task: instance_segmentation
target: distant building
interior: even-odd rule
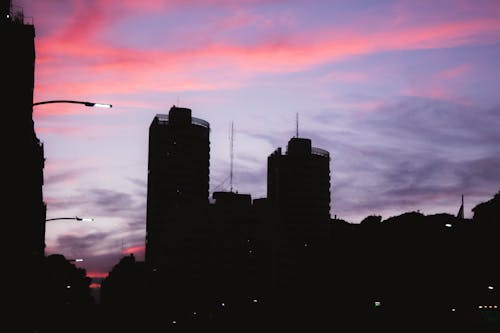
[[[214,246],[223,250],[228,253],[221,253],[221,255],[231,255],[230,250],[243,246],[246,247],[248,238],[253,238],[255,223],[252,213],[252,200],[250,194],[243,194],[232,192],[217,191],[213,193],[212,197],[215,201],[210,206],[210,229],[212,237],[214,241]]]
[[[312,147],[310,139],[293,137],[289,140],[286,153],[283,154],[281,148],[276,149],[268,158],[267,193],[267,198],[271,207],[281,222],[285,224],[304,224],[316,222],[327,222],[330,218],[330,157],[328,152],[322,149]]]
[[[147,192],[146,262],[153,267],[167,263],[172,264],[185,260],[192,250],[200,244],[197,240],[204,237],[203,232],[207,219],[209,188],[209,137],[210,127],[208,122],[191,116],[191,109],[173,106],[170,110],[168,115],[159,114],[154,117],[149,129],[148,183]]]
[[[46,206],[43,200],[43,179],[44,157],[43,145],[36,135],[32,116],[33,108],[34,75],[35,61],[35,27],[31,24],[27,24],[22,9],[11,5],[11,1],[0,0],[1,15],[0,22],[0,42],[2,46],[2,97],[1,110],[4,124],[8,127],[8,140],[4,141],[3,162],[6,171],[3,186],[6,195],[4,201],[5,215],[11,217],[6,235],[14,238],[13,242],[15,246],[11,253],[17,258],[25,261],[33,256],[38,257],[43,257],[45,248],[45,226]]]

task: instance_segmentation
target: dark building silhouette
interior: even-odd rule
[[[268,157],[268,168],[267,197],[273,207],[277,211],[280,218],[290,223],[309,220],[326,221],[330,219],[330,157],[327,151],[311,146],[311,139],[293,137],[289,140],[286,153],[284,155],[280,147]]]
[[[2,47],[2,73],[3,79],[1,105],[3,120],[9,127],[9,140],[5,142],[4,156],[9,162],[4,164],[7,170],[4,182],[7,195],[4,214],[13,218],[12,222],[8,224],[11,229],[8,236],[15,238],[14,254],[25,260],[32,256],[43,256],[45,247],[45,222],[46,208],[43,198],[42,188],[43,184],[44,153],[43,145],[36,135],[32,116],[33,108],[34,75],[35,57],[35,30],[33,24],[26,24],[27,20],[22,12],[22,8],[11,6],[11,1],[1,0],[0,7],[2,14],[0,21],[0,40]]]
[[[272,297],[273,307],[280,310],[276,312],[280,318],[277,322],[293,317],[292,326],[309,323],[320,325],[320,317],[325,318],[322,312],[326,310],[318,305],[328,300],[329,280],[331,263],[328,259],[328,248],[330,213],[330,157],[327,151],[313,147],[310,139],[294,137],[290,139],[285,153],[279,148],[268,157],[267,198],[270,214],[271,234],[271,263]]]
[[[145,263],[150,275],[151,302],[164,304],[161,312],[155,313],[154,317],[163,318],[167,312],[173,322],[186,313],[191,313],[192,309],[203,307],[198,303],[203,302],[208,298],[204,294],[210,291],[205,275],[209,255],[208,218],[209,172],[209,139],[210,127],[208,122],[191,116],[191,109],[172,106],[168,115],[159,114],[154,117],[149,129],[148,175],[147,202],[146,243]]]
[[[172,255],[181,251],[185,255],[188,250],[197,246],[196,238],[201,237],[199,226],[203,227],[208,207],[209,183],[209,134],[210,130],[209,123],[201,119],[192,117],[190,109],[173,106],[170,110],[168,115],[157,114],[150,125],[149,134],[148,178],[147,209],[146,250],[146,260],[152,267],[167,263],[172,265],[174,261]]]
[[[239,287],[242,280],[248,277],[248,273],[244,273],[249,266],[248,264],[254,254],[252,251],[253,231],[252,227],[255,225],[251,215],[252,203],[251,195],[220,191],[214,192],[212,196],[215,201],[210,207],[211,246],[213,254],[213,267],[217,267],[215,282],[214,288],[217,288],[219,295],[228,302],[230,298],[237,298],[237,294],[244,292],[248,292],[248,288],[242,289]]]

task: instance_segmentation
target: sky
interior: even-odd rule
[[[389,1],[381,0],[326,1],[234,0],[66,0],[13,0],[14,9],[23,11],[26,20],[35,26],[35,75],[34,102],[62,99],[110,103],[111,109],[95,109],[76,104],[50,104],[35,106],[33,115],[37,137],[44,143],[45,159],[43,196],[47,206],[47,218],[79,216],[95,218],[91,223],[63,220],[46,222],[46,254],[63,254],[67,259],[84,258],[77,264],[96,280],[105,277],[122,256],[132,253],[143,261],[146,222],[148,131],[155,114],[166,114],[173,105],[192,109],[192,115],[210,122],[210,192],[229,190],[231,122],[234,126],[233,141],[234,166],[233,190],[260,198],[266,196],[267,157],[278,147],[285,149],[289,139],[296,135],[297,123],[300,137],[311,138],[313,146],[329,151],[331,158],[331,215],[355,224],[368,215],[381,215],[384,219],[410,211],[457,214],[464,194],[465,217],[471,218],[473,206],[492,198],[500,186],[500,1],[476,0]]]

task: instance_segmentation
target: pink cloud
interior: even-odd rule
[[[93,271],[91,272],[87,272],[87,274],[86,275],[91,278],[106,278],[108,276],[108,272],[99,272]]]
[[[69,57],[89,58],[88,68],[96,70],[95,74],[103,73],[102,69],[111,70],[141,71],[151,69],[158,70],[175,69],[180,70],[212,67],[229,62],[243,69],[254,70],[277,71],[299,69],[356,54],[365,54],[382,51],[448,47],[489,42],[487,39],[477,38],[483,33],[500,30],[500,20],[475,20],[440,24],[429,27],[420,27],[403,30],[368,33],[350,32],[337,28],[328,31],[310,32],[301,36],[289,36],[286,41],[268,41],[252,46],[244,46],[219,43],[209,43],[190,50],[174,51],[136,51],[91,44],[83,38],[74,43],[75,38],[68,40],[43,41],[39,46],[40,54],[50,54],[53,50],[64,49],[64,53]],[[90,58],[101,60],[90,62]],[[43,56],[39,61],[44,62]]]
[[[454,79],[461,78],[471,73],[473,66],[470,64],[463,64],[437,73],[438,78],[444,80]]]
[[[356,83],[365,82],[369,80],[369,76],[368,73],[364,72],[333,72],[325,75],[323,78],[324,81],[336,81],[346,83]]]
[[[465,105],[471,105],[471,102],[466,98],[457,94],[457,89],[452,83],[458,79],[467,78],[473,71],[473,65],[469,64],[462,64],[436,73],[425,78],[424,82],[419,82],[418,85],[414,85],[410,87],[406,87],[403,91],[403,94],[407,95],[429,97],[435,99],[445,100],[456,104]]]
[[[132,246],[127,248],[122,251],[123,254],[135,254],[146,251],[145,250],[145,245],[135,245],[137,246]]]
[[[384,51],[441,48],[489,43],[499,38],[500,19],[473,19],[392,30],[388,29],[370,32],[359,32],[347,26],[312,30],[271,38],[262,35],[253,45],[239,45],[228,42],[210,40],[195,44],[190,49],[174,50],[162,49],[160,44],[156,49],[146,51],[115,46],[100,39],[104,34],[110,20],[101,13],[108,11],[105,2],[98,3],[89,11],[80,1],[75,8],[75,15],[86,15],[72,17],[56,36],[41,37],[36,41],[37,53],[36,82],[35,93],[37,99],[52,99],[55,90],[59,96],[71,96],[75,99],[87,100],[89,95],[94,99],[104,94],[128,94],[144,92],[161,92],[204,91],[241,88],[256,73],[275,73],[300,71],[322,64],[347,58],[354,55],[366,55]],[[232,29],[240,25],[251,24],[260,18],[242,11],[238,14],[239,7],[235,7],[238,12],[217,28]],[[343,82],[362,82],[365,78],[363,73],[346,73],[336,77]],[[464,67],[441,73],[446,78],[467,74],[468,68]],[[39,115],[55,116],[68,113],[66,109],[52,108]],[[444,96],[446,92],[436,86],[432,93],[437,96]],[[161,7],[162,2],[155,2],[152,8]],[[80,107],[71,112],[84,113]],[[229,4],[224,1],[214,1],[218,4]],[[168,5],[181,5],[176,1]],[[77,14],[88,11],[94,14]],[[133,2],[126,2],[130,6],[135,6]],[[79,61],[78,68],[72,64]]]

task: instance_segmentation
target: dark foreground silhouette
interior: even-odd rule
[[[341,332],[365,332],[387,330],[406,332],[415,329],[430,331],[498,332],[500,321],[498,250],[500,191],[490,200],[474,207],[474,219],[464,219],[448,214],[425,215],[412,211],[383,221],[379,216],[370,216],[357,225],[334,219],[329,222],[329,238],[310,237],[305,241],[300,235],[310,234],[311,230],[290,231],[283,227],[278,231],[268,228],[269,219],[254,216],[246,220],[212,220],[212,232],[201,247],[184,249],[169,266],[153,267],[131,255],[122,257],[102,283],[100,304],[95,303],[89,292],[90,278],[61,255],[52,255],[26,265],[21,280],[26,288],[16,290],[17,297],[9,306],[22,312],[26,320],[16,322],[21,331],[42,332],[134,331],[147,332],[184,330],[191,331],[238,332],[264,330],[317,332],[327,330]],[[240,222],[247,225],[234,228]]]

